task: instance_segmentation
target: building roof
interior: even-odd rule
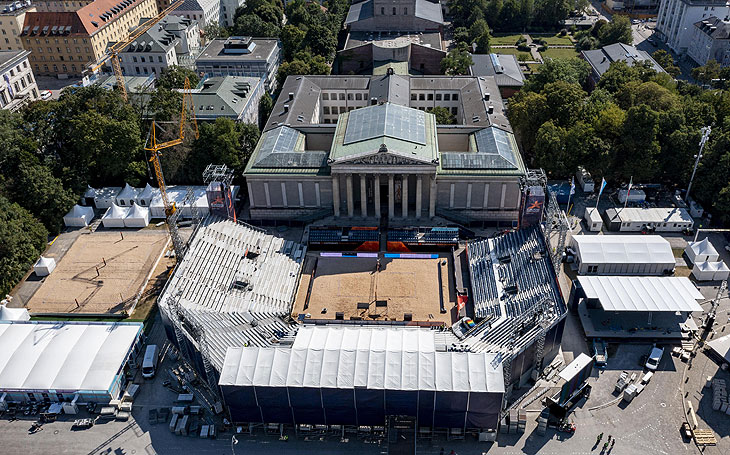
[[[0,74],[4,73],[9,69],[14,67],[22,61],[27,58],[30,52],[26,50],[9,50],[5,51],[0,51]]]
[[[441,168],[446,170],[467,169],[490,169],[524,171],[524,165],[513,133],[494,127],[488,127],[477,131],[469,136],[470,147],[468,152],[441,152]]]
[[[139,92],[143,92],[154,89],[155,81],[156,81],[155,74],[151,74],[148,76],[124,76],[123,75],[127,91],[131,93]],[[112,90],[117,86],[116,76],[112,75],[111,76],[101,77],[96,80],[95,83],[105,89]]]
[[[624,61],[631,67],[638,62],[648,61],[656,72],[665,74],[665,70],[652,58],[648,52],[640,50],[633,46],[622,43],[615,43],[596,50],[592,50],[582,51],[583,58],[589,63],[599,78],[608,70],[611,63],[617,61]]]
[[[622,312],[635,311],[664,312],[674,312],[678,311],[687,312],[702,311],[702,307],[696,302],[705,298],[689,279],[685,277],[661,277],[651,276],[645,277],[623,276],[578,276],[578,280],[588,299],[598,299],[602,308],[606,311]]]
[[[16,0],[14,1],[4,1],[0,2],[0,16],[17,16],[26,13],[29,8],[35,7],[35,3],[33,3],[29,0]]]
[[[719,338],[717,338],[709,342],[708,341],[708,346],[721,358],[730,364],[730,334]]]
[[[444,21],[440,1],[435,2],[427,0],[415,0],[415,16],[433,22],[440,24],[444,24]]]
[[[610,208],[606,210],[606,217],[613,222],[632,222],[657,223],[688,223],[692,224],[694,222],[688,211],[683,208],[650,208],[628,207],[626,208]]]
[[[719,254],[707,237],[702,240],[694,242],[688,242],[687,248],[692,249],[696,255],[712,255],[716,256]]]
[[[414,44],[438,50],[443,50],[442,46],[441,35],[439,32],[421,32],[423,33],[393,31],[394,32],[362,31],[351,31],[348,35],[344,49],[349,49],[369,44],[388,49],[402,48]]]
[[[278,39],[257,38],[234,36],[224,39],[214,39],[203,49],[196,60],[196,63],[208,63],[224,61],[247,62],[255,61],[266,62],[271,56],[280,46]]]
[[[669,242],[660,235],[645,235],[641,236],[625,235],[577,235],[572,237],[572,241],[583,264],[675,264],[675,259]]]
[[[92,35],[140,4],[145,0],[96,0],[75,11],[53,12],[31,12],[26,15],[22,34],[39,35],[43,36],[54,35]]]
[[[211,77],[202,81],[195,89],[191,89],[192,96],[196,111],[196,116],[199,120],[212,119],[219,117],[237,118],[245,111],[246,107],[252,100],[251,94],[256,91],[256,87],[261,83],[261,78],[237,76],[226,76],[224,77]]]
[[[291,349],[275,348],[230,348],[227,353],[219,384],[241,386],[333,388],[344,389],[363,388],[381,390],[424,390],[466,392],[504,392],[504,381],[501,363],[492,367],[495,354],[458,352],[436,352],[434,331],[422,329],[323,327],[302,326],[299,330]]]
[[[71,322],[0,321],[0,345],[4,347],[0,352],[0,391],[23,390],[89,391],[106,392],[110,388],[141,332],[143,325],[139,323]]]
[[[160,22],[148,30],[127,46],[122,52],[132,52],[136,53],[147,52],[164,53],[168,52],[180,42],[179,38],[170,30],[184,30],[192,25],[192,21],[182,16],[178,16],[168,15]],[[138,26],[141,26],[151,18],[141,18]],[[114,45],[117,42],[109,42],[107,47]]]
[[[525,77],[522,71],[515,55],[501,54],[490,53],[492,54],[472,54],[472,59],[474,63],[470,68],[470,74],[474,76],[490,76],[494,77],[498,86],[513,87],[520,87],[524,85]]]
[[[730,39],[730,21],[721,19],[715,16],[711,16],[707,18],[697,22],[693,25],[711,38],[717,40],[726,40]]]
[[[346,26],[358,21],[368,19],[373,17],[374,11],[373,0],[368,0],[356,3],[353,3],[350,7],[344,23]]]

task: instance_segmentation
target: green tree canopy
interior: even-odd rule
[[[41,223],[36,220],[29,212],[16,203],[12,203],[0,194],[0,295],[6,295],[25,274],[45,249],[48,233]]]
[[[447,108],[440,106],[435,106],[437,107],[427,109],[427,112],[434,114],[438,125],[451,125],[456,123],[456,118]]]
[[[598,32],[598,37],[601,46],[605,46],[616,43],[633,44],[633,37],[631,23],[628,17],[619,15],[614,15],[611,21],[602,26]]]
[[[469,74],[469,68],[474,64],[470,54],[464,49],[457,48],[449,52],[446,57],[443,58],[441,62],[441,69],[444,74],[451,75],[465,75]]]

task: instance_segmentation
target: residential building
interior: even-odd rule
[[[22,1],[2,2],[0,4],[0,41],[0,50],[21,50],[23,47],[20,37],[26,13],[36,11],[35,5],[29,0]]]
[[[397,218],[417,218],[458,216],[462,222],[511,226],[517,219],[521,201],[520,180],[525,174],[525,167],[506,116],[494,77],[444,76],[399,76],[390,71],[382,76],[289,76],[246,169],[251,219],[296,219],[331,215],[362,219]],[[435,116],[425,111],[436,106],[447,108],[456,118],[456,125],[437,125]]]
[[[525,77],[522,71],[515,55],[503,54],[471,54],[473,64],[470,68],[470,75],[475,76],[487,76],[494,77],[503,99],[507,99],[521,89],[525,81]]]
[[[352,31],[378,32],[383,31],[418,32],[435,31],[442,32],[444,21],[441,5],[439,1],[420,0],[366,0],[362,1],[353,1],[344,24]]]
[[[198,22],[200,29],[203,30],[208,23],[220,24],[220,20],[221,0],[185,0],[185,2],[174,11],[174,15],[182,16]]]
[[[609,68],[611,63],[618,61],[622,61],[626,63],[630,66],[640,63],[648,62],[655,71],[662,73],[666,72],[651,56],[647,51],[640,50],[633,46],[622,43],[615,43],[599,49],[583,51],[581,53],[582,58],[588,62],[591,67],[591,73],[590,80],[595,85],[602,76]]]
[[[237,8],[245,5],[245,0],[221,0],[220,25],[228,27],[232,27],[234,23],[233,19]]]
[[[730,66],[730,20],[723,20],[713,16],[694,24],[693,34],[688,50],[688,54],[698,65],[705,65],[709,60],[714,59],[723,66]]]
[[[157,8],[155,0],[97,0],[76,11],[56,12],[41,12],[27,13],[22,33],[22,39],[25,49],[31,52],[30,59],[35,75],[50,75],[59,77],[80,76],[90,62],[98,61],[106,51],[109,42],[124,40],[128,37],[130,28],[139,23],[141,18],[157,16]]]
[[[14,51],[0,51],[0,108],[15,111],[21,108],[31,102],[39,99],[39,94],[37,85],[30,65],[28,59],[29,52],[24,50],[16,50]]]
[[[131,99],[136,100],[134,96],[136,94],[146,94],[152,92],[155,87],[155,83],[156,79],[154,74],[150,74],[148,77],[140,76],[124,76],[126,90],[132,96]],[[98,85],[107,90],[114,90],[117,85],[116,75],[106,75],[95,79],[94,84]],[[143,100],[146,101],[147,97]]]
[[[183,17],[170,15],[139,37],[119,54],[122,70],[125,75],[144,75],[153,74],[158,75],[164,72],[168,67],[181,65],[187,57],[187,62],[192,62],[191,54],[195,53],[200,47],[200,39],[197,22]],[[140,25],[145,22],[147,18],[140,19]]]
[[[159,12],[161,12],[171,5],[172,1],[170,0],[156,0],[157,7]]]
[[[33,0],[32,4],[35,6],[38,12],[71,12],[76,11],[93,2],[95,0]]]
[[[653,12],[655,13],[659,5],[659,0],[606,0],[606,6],[612,10],[621,11],[626,11],[632,13],[649,13]]]
[[[725,0],[662,0],[657,18],[656,30],[663,41],[675,52],[679,54],[686,54],[688,50],[693,35],[694,23],[713,16],[725,19],[730,13],[730,7]]]
[[[276,39],[255,38],[235,36],[224,39],[216,39],[211,41],[201,52],[196,61],[196,70],[208,76],[240,76],[260,78],[265,78],[265,89],[272,93],[276,87],[276,75],[282,59],[282,53],[281,42]]]
[[[224,77],[210,77],[201,82],[196,88],[191,90],[193,103],[195,107],[195,114],[198,121],[213,121],[217,118],[224,117],[236,121],[258,125],[259,119],[259,102],[261,97],[265,92],[263,80],[259,78],[236,76],[226,76]]]

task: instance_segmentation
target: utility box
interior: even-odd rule
[[[585,192],[590,193],[594,192],[595,188],[595,184],[590,173],[582,166],[578,166],[578,169],[576,173],[576,178],[580,185],[582,190]]]

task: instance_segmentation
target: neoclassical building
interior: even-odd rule
[[[251,219],[305,221],[332,215],[362,221],[378,221],[382,216],[391,219],[426,219],[437,215],[490,225],[510,225],[517,220],[521,198],[520,181],[526,170],[505,115],[497,85],[492,77],[406,76],[387,74],[383,76],[293,76],[288,78],[256,148],[245,170]],[[456,124],[437,125],[436,116],[427,111],[438,106],[449,111]]]

